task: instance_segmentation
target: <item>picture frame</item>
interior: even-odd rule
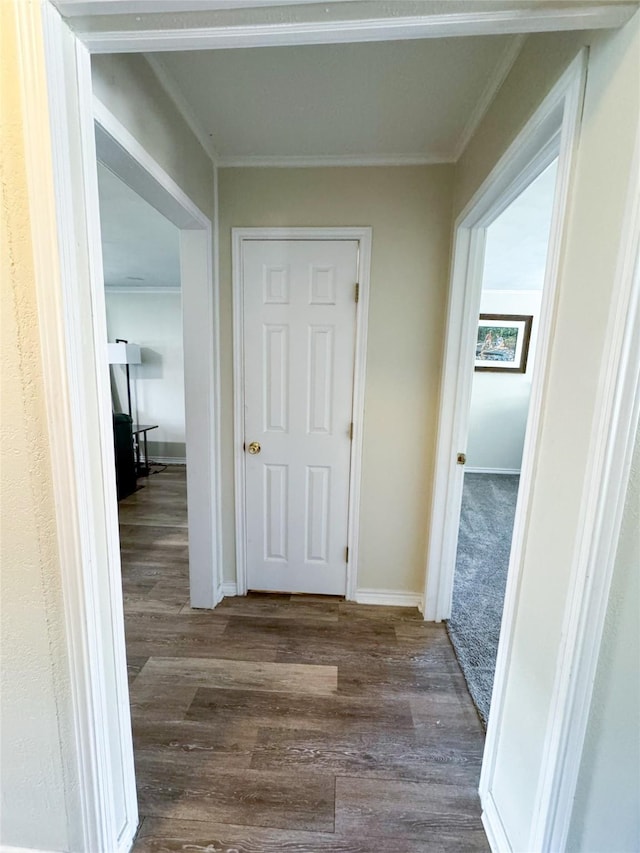
[[[477,328],[476,345],[475,372],[499,372],[526,373],[533,318],[531,315],[480,314]]]

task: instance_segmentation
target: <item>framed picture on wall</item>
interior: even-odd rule
[[[481,314],[479,318],[476,343],[475,371],[483,371],[526,373],[526,369],[533,317],[528,315]]]

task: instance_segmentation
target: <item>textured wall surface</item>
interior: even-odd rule
[[[222,169],[219,173],[223,419],[223,494],[233,493],[232,443],[231,228],[267,226],[372,226],[373,232],[361,498],[359,587],[421,592],[424,584],[424,562],[429,513],[445,317],[451,224],[450,215],[453,169],[450,165],[425,167],[276,169]],[[224,507],[225,556],[233,553],[233,506]],[[234,580],[232,559],[224,560],[228,580]]]
[[[2,366],[0,444],[2,478],[0,495],[2,556],[0,588],[1,662],[0,699],[1,703],[0,844],[54,850],[69,849],[68,816],[74,805],[69,769],[64,762],[71,762],[69,691],[50,462],[42,380],[41,357],[23,143],[23,131],[13,9],[10,3],[0,3],[1,109],[1,261],[2,265],[0,350]]]

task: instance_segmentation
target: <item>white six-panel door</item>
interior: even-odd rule
[[[248,589],[345,595],[346,579],[350,454],[356,326],[355,286],[357,281],[358,247],[357,240],[252,240],[243,242],[244,394],[246,497],[246,556]]]

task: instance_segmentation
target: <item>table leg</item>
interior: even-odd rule
[[[148,458],[147,437],[147,431],[145,430],[143,434],[144,448],[144,457],[145,461],[144,472],[144,476],[149,476],[149,462]]]
[[[136,467],[136,479],[140,474],[141,465],[140,454],[140,444],[139,437],[137,434],[134,438],[135,449]]]

